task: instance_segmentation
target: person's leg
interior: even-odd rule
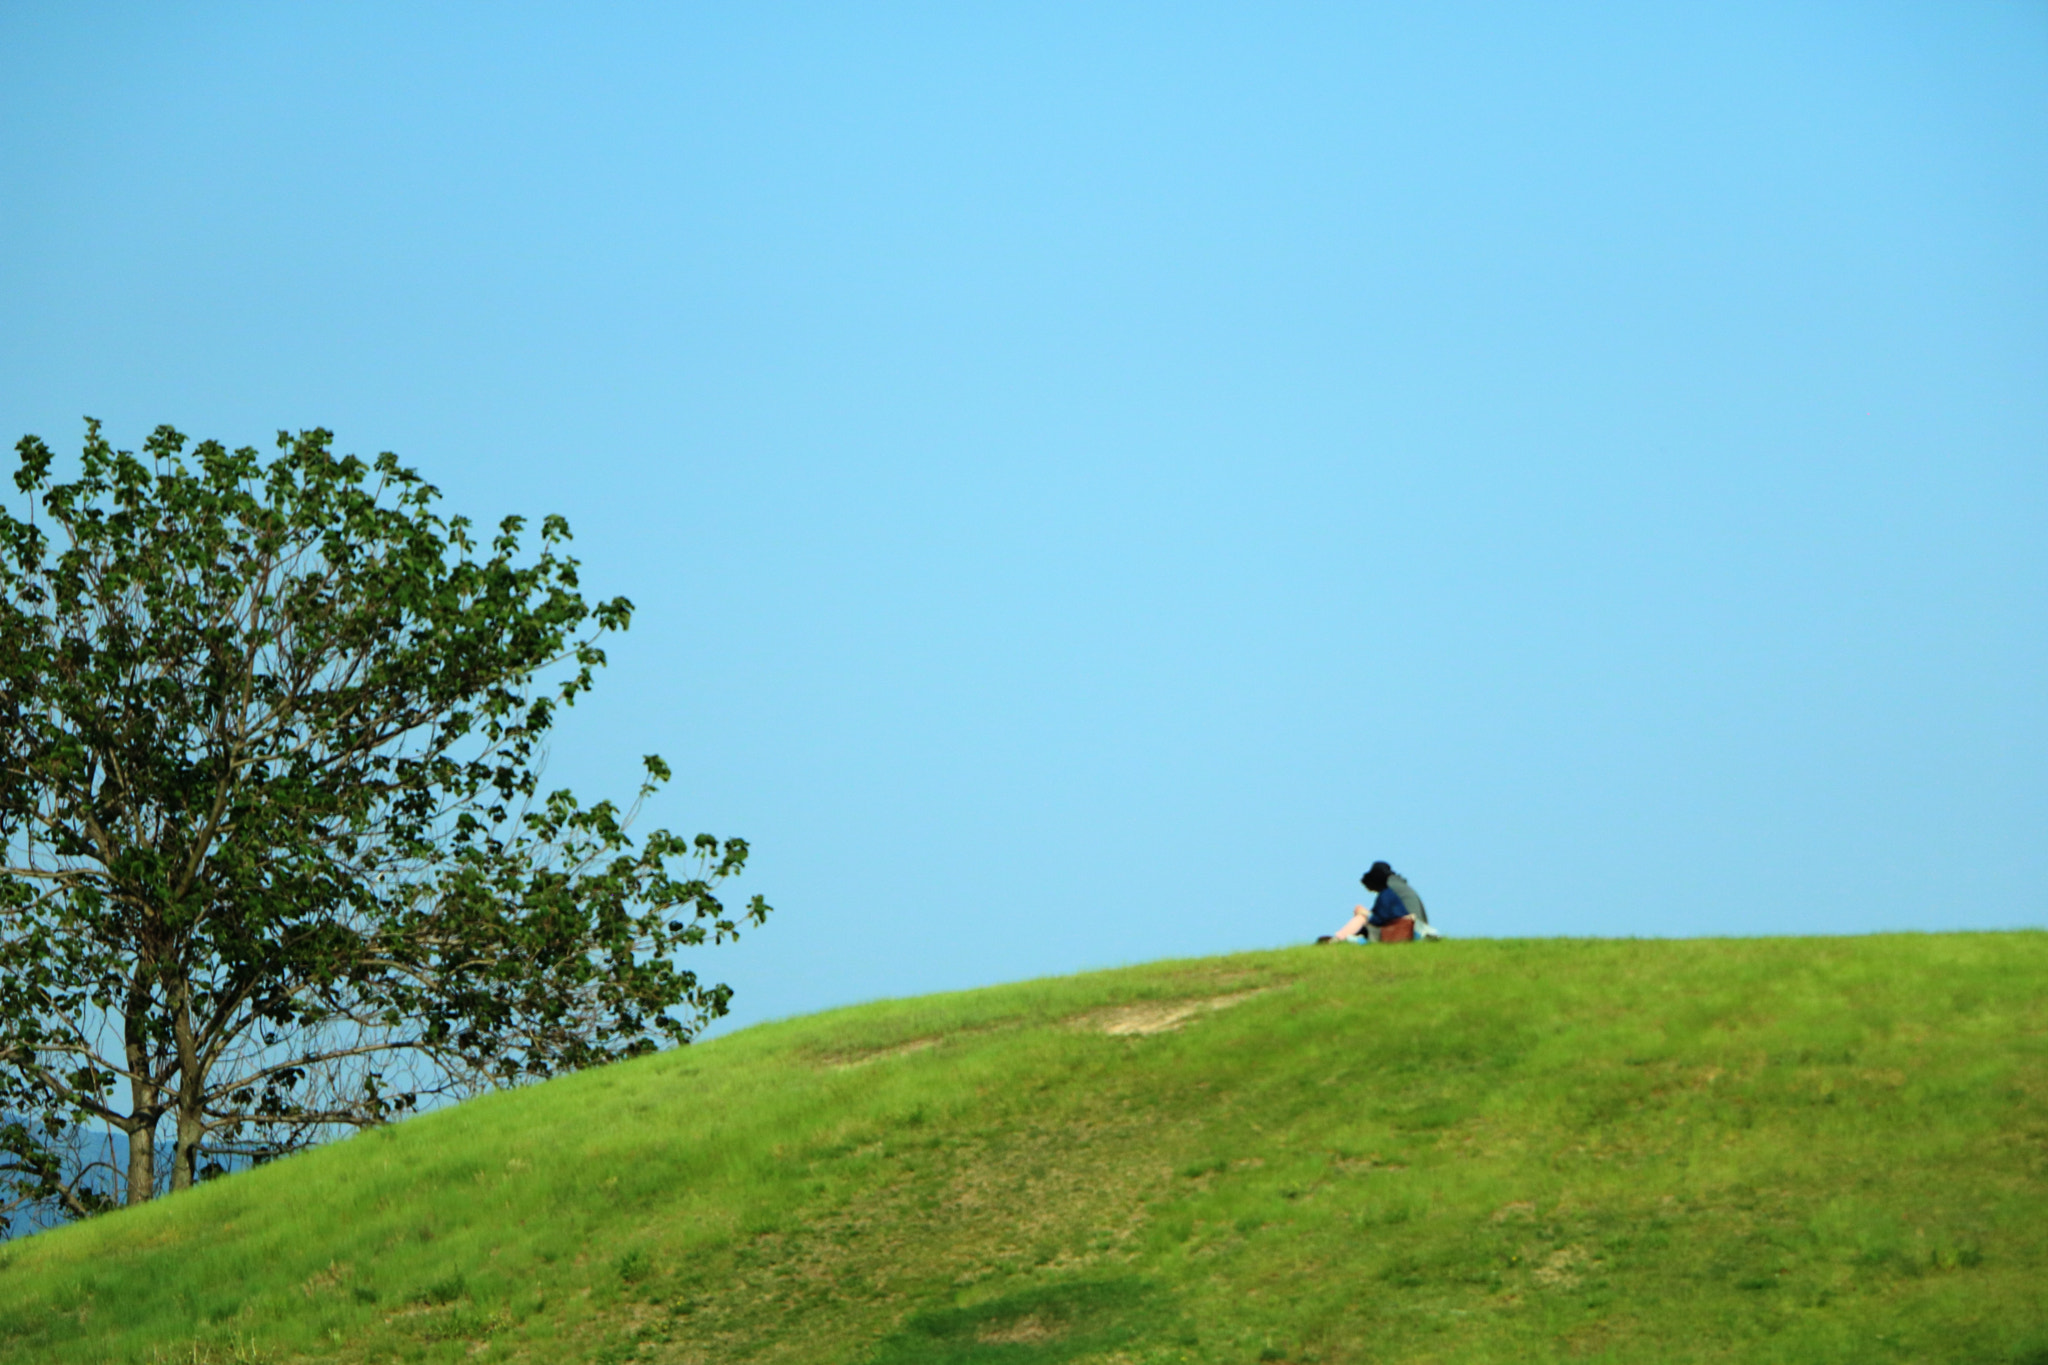
[[[1356,912],[1340,931],[1333,935],[1333,940],[1339,941],[1352,938],[1363,933],[1368,920],[1368,911],[1363,907],[1357,907]]]

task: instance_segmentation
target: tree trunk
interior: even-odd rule
[[[124,1204],[133,1205],[149,1200],[154,1195],[156,1125],[152,1118],[132,1118],[126,1129],[128,1141],[128,1158]]]
[[[173,1192],[189,1189],[195,1182],[196,1153],[204,1132],[202,1109],[205,1082],[197,1039],[192,1026],[188,989],[182,981],[174,996],[174,1032],[179,1064],[179,1087],[176,1108],[177,1131],[170,1185]]]
[[[122,1126],[128,1137],[126,1186],[121,1202],[131,1206],[150,1200],[155,1195],[156,1149],[156,1129],[161,1110],[161,1097],[157,1086],[151,1080],[151,1057],[147,1042],[147,992],[131,991],[125,1022],[125,1055],[130,1077],[131,1102],[128,1123]]]
[[[182,1094],[177,1111],[177,1135],[170,1186],[173,1192],[189,1189],[195,1182],[196,1153],[204,1132],[202,1122],[197,1112],[196,1098],[189,1106]]]

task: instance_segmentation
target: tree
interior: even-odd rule
[[[557,711],[591,689],[602,635],[628,627],[629,601],[584,602],[560,517],[541,522],[538,552],[522,557],[517,516],[480,546],[467,519],[438,513],[439,493],[387,452],[372,463],[332,454],[330,432],[280,433],[274,458],[157,428],[140,458],[113,449],[89,419],[79,478],[53,483],[51,451],[32,435],[19,442],[16,487],[30,496],[29,520],[0,514],[0,1208],[34,1199],[74,1216],[158,1193],[449,1097],[681,1043],[726,1008],[730,992],[678,964],[681,949],[729,939],[770,912],[759,896],[731,915],[714,893],[747,859],[744,840],[628,833],[641,802],[671,774],[654,755],[630,810],[539,787],[544,744]],[[125,1169],[86,1159],[76,1134],[96,1124],[126,1136]]]

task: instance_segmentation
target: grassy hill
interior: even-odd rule
[[[1290,1361],[2048,1361],[2048,933],[1656,942],[1511,941],[1298,949],[1144,967],[838,1011],[476,1102],[206,1186],[186,1196],[0,1248],[0,1357],[8,1361],[759,1361],[899,1365]]]

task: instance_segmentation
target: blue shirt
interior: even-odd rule
[[[1369,923],[1376,927],[1383,927],[1409,915],[1410,911],[1399,895],[1390,886],[1377,894],[1369,915]]]

